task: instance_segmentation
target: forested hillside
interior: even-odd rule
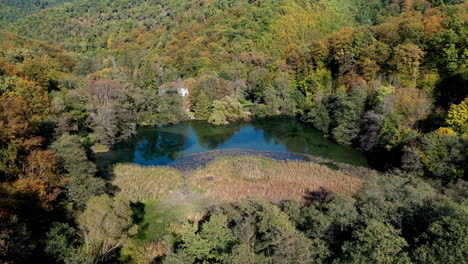
[[[38,11],[67,2],[74,1],[72,0],[24,0],[20,1],[12,0],[0,0],[0,28],[3,28],[10,23],[14,22],[21,18],[25,17]]]
[[[180,2],[162,0],[140,1],[79,1],[48,10],[27,18],[13,27],[17,32],[62,44],[70,50],[83,51],[110,49],[116,49],[127,42],[146,41],[149,49],[164,48],[168,42],[175,42],[182,45],[178,40],[194,41],[198,37],[208,37],[205,41],[217,43],[220,47],[235,41],[241,49],[259,49],[263,51],[273,42],[279,48],[284,45],[283,41],[312,41],[344,26],[356,25],[358,20],[364,23],[374,23],[377,19],[377,13],[385,4],[378,1],[370,2],[359,0],[348,1],[338,0],[324,1],[320,3],[290,0],[286,1],[244,1],[240,0],[210,1],[193,0]],[[142,38],[145,33],[157,33],[157,36]],[[35,31],[33,25],[43,25]]]
[[[468,261],[467,199],[468,151],[468,3],[463,0],[125,0],[23,1],[0,0],[0,90],[0,263],[31,263],[35,261],[53,263],[462,263]],[[212,204],[201,209],[193,204],[175,207],[170,199],[162,195],[152,200],[127,200],[113,181],[119,171],[98,171],[95,162],[96,154],[135,134],[138,126],[173,124],[193,117],[217,125],[278,115],[296,118],[322,132],[324,136],[340,144],[359,149],[367,155],[377,176],[345,175],[360,178],[364,187],[352,193],[315,192],[311,200],[276,202],[252,199]],[[182,179],[178,171],[156,170],[157,174]],[[184,218],[165,213],[185,209]],[[193,174],[203,180],[208,170]],[[155,187],[166,184],[161,176],[161,182],[151,182]],[[254,175],[261,170],[250,166]],[[187,212],[199,215],[187,217]],[[189,96],[180,94],[187,89]]]
[[[466,23],[467,5],[454,1],[347,1],[341,0],[319,1],[187,1],[155,1],[81,1],[66,4],[27,18],[8,27],[20,34],[42,39],[54,44],[62,44],[66,50],[76,53],[78,61],[73,73],[83,76],[88,75],[95,79],[112,79],[130,87],[122,92],[135,99],[131,108],[140,113],[133,123],[154,124],[159,122],[151,103],[145,102],[157,88],[166,83],[175,82],[190,89],[193,111],[200,96],[208,96],[208,102],[199,103],[209,105],[228,96],[235,97],[244,105],[255,104],[252,110],[255,115],[264,116],[280,114],[298,116],[341,144],[353,145],[369,152],[379,153],[380,166],[390,167],[399,166],[403,145],[406,152],[425,153],[424,145],[412,143],[424,134],[449,125],[452,121],[444,117],[451,104],[460,104],[466,96]],[[161,118],[167,123],[177,121],[182,115]],[[226,117],[214,119],[216,115],[210,120],[219,124],[229,122]],[[214,109],[227,108],[220,103]],[[455,128],[459,136],[465,132]],[[210,119],[207,112],[203,118]],[[380,159],[382,154],[389,158]]]

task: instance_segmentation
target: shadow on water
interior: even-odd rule
[[[97,155],[98,165],[101,171],[111,168],[114,163],[134,163],[144,166],[167,165],[194,154],[207,152],[213,150],[220,150],[239,149],[244,150],[301,153],[359,166],[367,166],[367,161],[362,153],[354,149],[341,146],[323,137],[321,133],[292,118],[278,117],[277,118],[259,119],[247,122],[242,122],[226,126],[214,126],[202,121],[188,121],[175,125],[160,127],[143,127],[138,129],[138,134],[126,141],[114,145],[109,152]]]

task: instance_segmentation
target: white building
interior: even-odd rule
[[[189,90],[187,88],[183,87],[182,88],[178,88],[177,90],[179,95],[183,96],[184,97],[189,95]]]
[[[159,87],[159,92],[164,94],[164,93],[172,91],[177,91],[177,92],[180,96],[185,97],[189,95],[189,89],[185,87],[183,81],[180,81],[176,82],[169,82],[164,84]]]

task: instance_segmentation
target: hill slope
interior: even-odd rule
[[[224,53],[256,50],[268,54],[281,55],[289,44],[309,43],[343,27],[357,25],[359,21],[370,22],[375,21],[377,12],[385,5],[381,1],[343,0],[301,1],[303,0],[271,1],[222,0],[216,1],[197,0],[183,1],[155,0],[143,1],[139,0],[123,1],[98,1],[84,0],[62,5],[28,17],[9,27],[13,31],[50,42],[63,44],[67,49],[80,52],[108,49],[121,49],[130,45],[148,48],[159,52],[163,50],[170,54],[189,45],[193,50],[184,50],[181,56],[188,55],[203,57],[204,52]]]
[[[5,28],[8,24],[16,21],[21,18],[25,17],[38,11],[44,9],[54,6],[59,5],[66,2],[75,1],[73,0],[20,0],[22,1],[14,0],[0,0],[0,28]]]

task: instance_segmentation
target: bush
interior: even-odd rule
[[[213,107],[213,111],[209,118],[208,122],[217,125],[224,125],[241,120],[245,118],[245,114],[243,109],[239,102],[235,98],[231,97],[226,97],[223,99],[214,101]]]

